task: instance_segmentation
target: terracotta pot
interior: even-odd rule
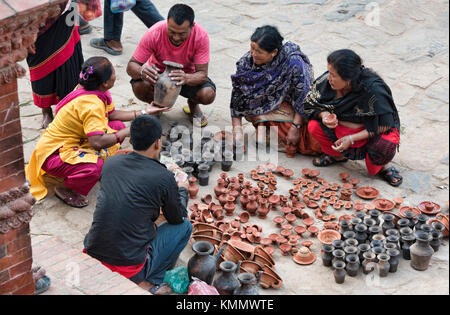
[[[292,246],[286,243],[282,244],[279,247],[281,251],[283,256],[288,256],[290,253],[290,249],[291,251]]]
[[[254,255],[254,251],[255,247],[252,245],[246,242],[235,240],[230,239],[230,241],[228,241],[228,244],[230,244],[243,254],[247,259],[248,260],[252,260]]]
[[[224,207],[227,216],[232,216],[234,212],[235,208],[235,203],[234,205],[235,198],[231,196],[227,196],[226,198],[226,202],[223,207]]]
[[[246,206],[246,210],[253,216],[256,215],[256,211],[258,208],[257,197],[254,195],[249,195],[248,199],[249,201]]]
[[[319,232],[319,228],[315,226],[311,226],[309,227],[308,228],[308,232],[310,232],[310,236],[313,237],[317,236],[318,232]]]
[[[240,261],[246,260],[245,256],[238,250],[227,241],[226,244],[228,245],[223,253],[222,252],[221,259],[223,261],[231,261],[237,264]]]
[[[290,169],[285,169],[283,173],[282,173],[284,177],[286,180],[290,180],[293,175],[294,175],[294,171]]]
[[[346,266],[345,262],[341,261],[335,261],[333,264],[334,271],[333,274],[334,274],[335,282],[338,284],[343,284],[345,281],[346,272],[345,267]]]
[[[266,205],[266,203],[265,198],[259,205],[259,207],[257,209],[257,214],[259,218],[264,219],[268,216],[267,215],[270,211],[270,210]]]
[[[250,218],[250,214],[247,212],[245,211],[239,214],[240,222],[245,223],[247,223],[248,222]]]
[[[305,233],[307,229],[305,226],[298,225],[300,226],[298,226],[294,227],[294,232],[298,234],[300,236],[302,236],[304,232]]]
[[[303,220],[303,223],[308,227],[309,227],[314,224],[314,218],[310,217],[308,218]]]
[[[410,248],[411,262],[411,266],[415,269],[421,271],[427,270],[432,256],[434,253],[434,249],[429,245],[432,238],[430,234],[423,231],[418,231],[415,236],[416,236],[416,243],[411,246]]]
[[[276,277],[265,272],[263,272],[260,284],[262,288],[267,289],[273,287],[275,287],[279,281]]]
[[[189,184],[188,189],[189,195],[191,199],[195,199],[197,196],[199,189],[199,188],[196,184],[197,179],[195,177],[191,177],[190,179],[189,177]]]
[[[164,73],[160,74],[154,88],[154,104],[160,107],[167,107],[171,108],[175,103],[178,96],[181,90],[181,86],[178,86],[176,81],[172,81],[169,75],[171,71],[179,69],[183,69],[183,65],[173,62],[168,61],[164,61],[166,68]]]
[[[341,239],[341,233],[335,230],[325,229],[327,230],[321,230],[318,235],[318,240],[323,244],[332,244],[333,241]]]
[[[381,198],[382,199],[377,199],[373,201],[374,204],[376,209],[380,211],[387,211],[391,210],[395,207],[395,203],[387,199]]]
[[[262,265],[258,262],[254,261],[244,260],[241,264],[241,268],[242,268],[248,272],[253,274],[257,274],[258,272],[263,270],[263,265]]]
[[[226,192],[225,181],[221,178],[220,177],[217,181],[217,186],[215,186],[214,190],[216,197],[218,197]]]
[[[281,225],[285,222],[285,218],[284,218],[281,216],[276,216],[275,218],[274,216],[273,222],[275,223],[276,227],[281,228]]]

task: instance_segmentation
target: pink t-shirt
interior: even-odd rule
[[[183,71],[187,73],[195,73],[195,65],[200,65],[209,63],[210,59],[209,50],[209,38],[207,32],[203,27],[196,23],[195,24],[189,37],[181,46],[177,47],[170,42],[167,31],[167,21],[165,20],[155,24],[145,33],[136,50],[133,56],[138,62],[156,66],[161,72],[165,71],[165,66],[162,61],[170,61],[182,64],[184,67]]]

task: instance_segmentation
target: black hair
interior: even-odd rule
[[[133,121],[130,128],[131,142],[134,150],[139,151],[145,151],[149,149],[157,140],[161,139],[162,135],[162,127],[160,121],[156,117],[149,115],[141,115],[136,118]]]
[[[194,11],[190,6],[183,4],[177,4],[173,6],[172,6],[168,14],[168,21],[171,17],[174,20],[177,25],[182,25],[185,21],[189,21],[191,27],[192,26],[194,25],[195,15]]]
[[[279,52],[282,48],[284,39],[281,35],[276,27],[267,25],[257,28],[251,37],[251,41],[257,43],[261,48],[271,54],[277,48]]]
[[[367,68],[366,69],[361,58],[361,57],[352,50],[348,49],[342,49],[332,52],[327,58],[327,62],[335,68],[341,78],[346,81],[350,81],[351,83],[352,90],[358,91],[362,88],[361,83],[363,79],[379,75],[372,70]]]
[[[106,83],[111,77],[113,71],[113,67],[111,63],[107,58],[103,57],[91,57],[83,63],[81,70],[79,81],[79,84],[83,86],[85,90],[91,91],[98,90],[101,84]]]

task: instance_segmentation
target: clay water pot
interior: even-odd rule
[[[357,248],[358,248],[359,254],[359,258],[361,263],[364,259],[364,253],[370,250],[371,250],[371,248],[369,244],[363,243],[365,244],[359,244]]]
[[[343,250],[345,244],[344,241],[340,240],[336,240],[332,242],[332,246],[336,249],[340,249]]]
[[[241,285],[237,277],[239,273],[241,261],[239,261],[237,265],[231,261],[225,261],[220,263],[219,267],[222,273],[214,280],[213,285],[217,290],[220,295],[232,295],[235,290]]]
[[[189,259],[187,268],[189,277],[192,281],[192,277],[195,277],[211,285],[216,271],[216,264],[218,259],[225,249],[227,244],[223,245],[215,255],[211,255],[214,253],[214,247],[210,242],[201,241],[194,243],[193,248],[192,248],[195,253],[195,255]]]
[[[180,93],[182,87],[177,85],[178,82],[172,80],[169,76],[170,72],[174,70],[183,69],[183,65],[173,62],[168,61],[164,61],[166,68],[164,73],[160,74],[154,88],[154,104],[160,107],[166,107],[171,108],[175,103],[177,98]]]
[[[387,233],[385,232],[390,229],[395,229],[394,219],[395,219],[394,215],[390,214],[385,214],[384,213],[383,218],[384,223],[383,221],[382,227],[383,233]]]
[[[234,205],[235,198],[231,196],[227,196],[226,198],[226,202],[224,206],[225,211],[227,216],[232,216],[235,210],[235,203]]]
[[[432,240],[432,236],[428,233],[423,231],[419,231],[415,233],[416,243],[411,246],[410,248],[411,262],[411,266],[415,269],[421,271],[428,269],[431,258],[434,253],[433,249],[430,245],[430,241]]]
[[[225,194],[226,190],[225,183],[224,179],[220,178],[217,181],[217,186],[214,187],[214,192],[216,196],[217,197],[218,197],[223,194]]]
[[[341,230],[340,228],[341,233],[344,233],[348,231],[352,231],[352,228],[349,222],[350,221],[345,220],[341,220],[339,224],[340,224]]]
[[[400,252],[398,249],[392,248],[393,249],[388,249],[386,253],[387,254],[390,256],[390,260],[389,261],[390,267],[389,271],[390,273],[394,273],[398,270]]]
[[[249,195],[249,191],[244,189],[244,190],[241,191],[241,196],[239,200],[241,204],[241,207],[245,210],[247,205],[249,201],[248,197]]]
[[[340,261],[344,263],[345,257],[345,252],[343,250],[339,249],[335,249],[332,253],[333,255],[332,264],[334,265],[335,262]]]
[[[322,247],[322,253],[321,257],[322,259],[323,265],[327,267],[331,267],[332,265],[333,254],[332,254],[335,248],[331,245],[327,244],[324,244]]]
[[[259,287],[261,279],[262,273],[264,272],[260,271],[258,274],[257,279],[254,274],[248,273],[242,273],[238,275],[238,279],[240,282],[240,287],[239,287],[234,291],[233,295],[259,295]]]
[[[430,246],[433,248],[434,252],[440,251],[439,250],[439,248],[441,244],[442,234],[443,233],[437,230],[433,230],[431,233],[432,238],[433,238],[431,242],[430,241]]]
[[[390,267],[390,262],[389,264],[390,256],[384,253],[377,255],[378,261],[377,267],[378,273],[380,277],[387,277],[389,273]]]
[[[376,255],[372,251],[368,251],[363,254],[364,259],[362,263],[362,269],[364,274],[366,274],[366,275],[375,270],[376,262]]]
[[[189,195],[191,199],[195,199],[197,196],[199,189],[199,188],[196,184],[197,180],[195,177],[191,177],[190,179],[189,177],[189,184],[188,189]]]
[[[346,256],[346,270],[348,275],[352,277],[356,277],[357,276],[360,265],[360,263],[358,255],[354,254],[350,254]]]
[[[253,216],[256,215],[256,210],[257,212],[258,206],[257,197],[254,195],[249,195],[248,198],[249,201],[246,206],[246,210]]]
[[[204,163],[198,166],[198,175],[199,185],[202,186],[208,186],[209,182],[209,168],[208,164]]]
[[[342,234],[342,240],[344,240],[344,241],[348,239],[355,239],[356,235],[356,233],[355,232],[350,230],[351,231],[347,231]]]
[[[403,235],[401,239],[402,239],[402,255],[405,260],[411,260],[410,249],[410,247],[414,244],[415,240],[415,238],[414,234],[406,234],[408,235]]]
[[[337,231],[329,229],[324,229],[326,230],[321,230],[318,235],[318,239],[322,244],[326,244],[330,245],[336,240],[340,240],[341,238],[341,234]]]
[[[334,277],[337,284],[343,284],[345,281],[345,277],[347,273],[345,269],[346,265],[344,261],[335,261],[333,264],[334,271],[333,272]]]
[[[368,234],[366,233],[368,228],[367,227],[365,224],[360,223],[355,226],[356,235],[355,238],[359,243],[360,244],[364,243],[367,239],[368,238]]]

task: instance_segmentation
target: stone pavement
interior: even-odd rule
[[[277,25],[285,39],[296,42],[309,57],[318,76],[326,70],[326,56],[335,49],[351,48],[362,56],[366,65],[379,73],[390,86],[400,113],[402,141],[400,151],[393,161],[404,175],[404,184],[399,188],[393,188],[376,178],[367,176],[364,165],[356,161],[320,171],[327,181],[338,181],[338,173],[345,170],[360,178],[363,184],[375,185],[386,199],[401,196],[412,206],[424,200],[432,200],[442,205],[445,213],[449,213],[444,203],[449,199],[449,130],[448,125],[449,111],[449,45],[449,10],[448,1],[390,0],[239,0],[208,1],[190,0],[182,1],[195,9],[197,22],[203,25],[209,33],[211,42],[210,76],[217,85],[217,98],[213,105],[203,108],[212,126],[221,128],[231,125],[229,106],[231,87],[230,75],[234,73],[236,61],[249,49],[249,39],[254,29],[265,24]],[[449,240],[433,258],[431,268],[425,272],[416,272],[403,260],[398,271],[385,279],[369,279],[360,275],[340,286],[334,283],[332,273],[321,266],[320,260],[311,266],[301,267],[276,252],[277,270],[286,282],[280,290],[264,290],[261,294],[412,294],[449,294],[448,276],[449,272],[448,245]],[[90,194],[91,205],[84,209],[74,209],[67,207],[54,197],[49,197],[35,206],[35,214],[30,228],[57,238],[77,250],[82,250],[84,236],[90,227],[98,186]],[[146,28],[132,12],[125,14],[123,37],[124,53],[120,56],[110,56],[89,46],[89,39],[103,35],[103,19],[92,21],[94,33],[82,37],[85,58],[96,55],[106,55],[115,66],[118,80],[111,92],[117,108],[140,109],[144,105],[134,98],[126,71],[126,65]],[[39,127],[41,120],[40,110],[33,105],[29,78],[22,78],[19,82],[25,157],[27,162],[42,131]],[[311,167],[311,157],[298,156],[290,161],[280,154],[278,162],[295,170],[298,176],[302,168]],[[185,100],[179,97],[176,108],[163,116],[162,121],[175,120],[188,125],[181,108]],[[234,163],[232,176],[241,171],[246,173],[259,162]],[[154,0],[155,4],[164,17],[175,1]],[[265,223],[255,218],[255,223],[263,225],[265,235],[272,234],[270,221],[275,214],[271,213]],[[178,264],[185,264],[193,253],[188,246],[181,256]],[[288,181],[280,185],[283,194],[289,190]],[[319,243],[315,239],[314,252],[319,256]],[[211,179],[217,178],[220,171],[216,166]],[[213,185],[206,189],[201,188],[200,195],[210,191]]]

